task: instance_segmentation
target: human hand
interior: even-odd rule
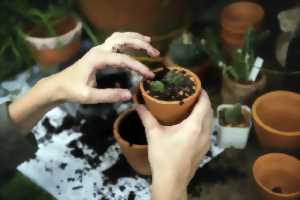
[[[172,126],[162,126],[144,106],[138,106],[137,111],[145,127],[148,144],[148,151],[149,161],[151,166],[153,179],[153,199],[180,199],[185,198],[186,187],[198,168],[200,162],[209,149],[210,147],[211,130],[213,113],[208,95],[203,89],[200,98],[189,117],[179,124]]]
[[[94,47],[90,50],[80,59],[76,63],[59,73],[46,78],[47,85],[54,85],[58,88],[54,98],[58,101],[73,101],[86,104],[106,103],[129,100],[131,97],[131,93],[125,89],[99,89],[95,88],[96,84],[96,74],[97,70],[101,70],[107,68],[108,66],[112,67],[125,68],[135,71],[147,78],[153,78],[154,74],[146,66],[129,56],[124,54],[116,53],[128,49],[144,50],[151,56],[158,56],[160,52],[150,45],[150,37],[142,35],[138,33],[128,32],[125,33],[115,33],[110,37],[101,45]]]

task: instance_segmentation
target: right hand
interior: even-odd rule
[[[137,111],[144,125],[148,142],[148,154],[153,176],[153,182],[154,188],[159,185],[165,188],[163,185],[170,184],[168,185],[177,184],[175,187],[184,191],[189,182],[198,168],[201,161],[210,148],[211,142],[211,132],[213,113],[208,95],[203,89],[201,95],[192,112],[189,117],[179,124],[172,126],[162,126],[144,106],[138,106]],[[163,193],[167,193],[166,189]]]

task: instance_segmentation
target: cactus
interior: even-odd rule
[[[159,81],[152,81],[150,84],[150,90],[154,92],[164,93],[165,89],[165,86],[163,82]]]
[[[172,84],[178,86],[182,85],[182,84],[184,81],[184,77],[181,75],[173,71],[169,71],[165,76],[163,79],[164,79],[164,81],[168,84]]]
[[[225,124],[229,124],[233,126],[236,126],[242,123],[243,121],[242,106],[239,104],[237,104],[230,108],[224,108],[224,120]]]

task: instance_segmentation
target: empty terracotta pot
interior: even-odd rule
[[[190,96],[186,98],[181,101],[166,101],[157,99],[151,96],[145,91],[143,81],[141,81],[140,86],[140,90],[142,94],[144,100],[147,107],[150,111],[156,118],[161,123],[165,125],[173,125],[178,123],[185,119],[188,115],[196,102],[197,101],[201,91],[201,84],[200,80],[196,74],[195,74],[191,71],[185,68],[177,67],[167,67],[170,69],[176,69],[182,71],[183,69],[186,73],[186,74],[190,75],[192,79],[195,84],[195,92]],[[153,71],[156,72],[163,70],[163,68],[159,68]]]
[[[150,165],[148,159],[148,153],[147,144],[144,127],[135,110],[134,109],[130,109],[122,113],[121,113],[114,123],[113,127],[113,131],[114,137],[120,146],[122,151],[128,162],[134,170],[140,174],[145,175],[151,175],[151,170]]]
[[[73,17],[66,17],[59,22],[54,28],[59,35],[55,37],[44,37],[45,34],[40,30],[35,27],[25,32],[28,34],[24,37],[29,46],[31,50],[32,54],[36,61],[41,67],[46,68],[51,66],[60,64],[67,61],[71,58],[77,53],[80,48],[80,39],[82,28],[82,23],[78,20]]]
[[[264,17],[264,9],[260,5],[253,2],[242,1],[238,2],[232,3],[224,7],[221,13],[221,29],[220,36],[222,40],[224,49],[228,54],[233,55],[233,54],[237,48],[242,48],[244,43],[244,39],[246,31],[249,27],[258,28],[262,21]]]
[[[258,158],[255,162],[253,166],[253,175],[257,186],[257,190],[260,196],[260,200],[298,200],[300,197],[300,161],[293,157],[286,154],[276,153],[271,153],[262,156]]]
[[[270,149],[279,150],[295,150],[300,149],[300,94],[292,92],[286,91],[275,91],[266,94],[256,99],[252,107],[253,119],[257,137],[262,147]]]
[[[262,91],[264,88],[266,84],[266,78],[263,74],[256,82],[247,84],[243,84],[233,80],[225,73],[224,72],[222,81],[221,94],[222,102],[227,104],[231,104],[238,103],[247,104],[249,99],[258,92]]]

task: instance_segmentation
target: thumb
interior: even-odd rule
[[[136,108],[136,110],[146,130],[146,135],[148,140],[150,139],[150,135],[152,134],[149,134],[152,130],[160,127],[160,124],[158,122],[150,112],[144,105],[138,105]]]
[[[111,103],[122,101],[126,101],[130,99],[131,99],[132,96],[129,90],[125,89],[104,89],[90,88],[89,91],[90,89],[89,103]]]

